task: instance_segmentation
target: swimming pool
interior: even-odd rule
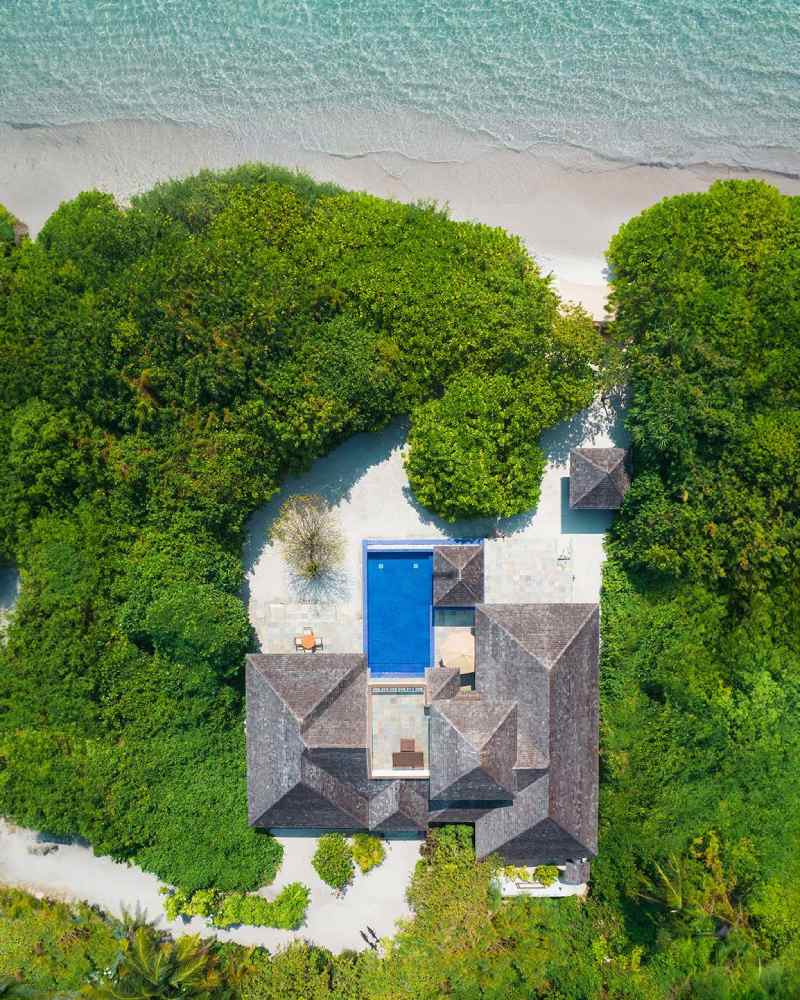
[[[371,675],[423,676],[426,668],[431,666],[432,557],[432,551],[369,551],[367,555],[366,579],[367,593],[367,659]]]

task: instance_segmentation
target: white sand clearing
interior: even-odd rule
[[[260,893],[272,899],[285,884],[299,880],[312,890],[306,923],[295,932],[245,926],[218,931],[199,918],[166,922],[157,878],[136,866],[117,863],[107,857],[97,857],[90,847],[80,844],[60,844],[57,850],[44,856],[29,851],[53,842],[36,832],[12,826],[0,819],[0,884],[12,885],[51,898],[86,901],[118,916],[124,908],[132,912],[138,907],[176,935],[192,933],[247,945],[260,945],[275,951],[295,939],[303,939],[336,952],[367,947],[359,932],[371,926],[380,938],[395,935],[397,920],[411,916],[404,894],[419,855],[420,839],[394,839],[387,842],[387,856],[383,864],[366,875],[358,874],[343,898],[337,899],[330,888],[320,880],[310,863],[317,843],[314,837],[278,836],[284,848],[284,861],[274,884]]]
[[[277,495],[249,519],[244,552],[249,613],[264,652],[293,652],[295,635],[310,626],[329,653],[363,652],[362,542],[367,539],[485,538],[485,598],[487,603],[599,602],[605,535],[614,515],[612,511],[571,511],[568,502],[569,451],[576,447],[624,446],[628,443],[622,423],[621,400],[597,403],[545,433],[540,441],[547,458],[538,508],[517,517],[503,520],[481,519],[449,523],[419,505],[410,490],[402,459],[408,424],[398,420],[382,432],[357,435],[311,466],[307,473],[286,482]],[[347,544],[342,569],[314,590],[292,578],[279,549],[269,541],[270,527],[283,501],[291,495],[321,494],[331,503]]]
[[[255,130],[246,135],[215,129],[136,121],[117,122],[19,130],[0,124],[0,201],[30,225],[34,234],[61,201],[93,186],[111,192],[122,201],[160,180],[185,175],[203,168],[223,168],[249,160],[269,161],[306,170],[319,180],[329,180],[350,188],[407,201],[430,200],[449,205],[452,217],[501,226],[520,236],[545,272],[554,274],[557,288],[565,298],[582,303],[596,318],[603,318],[606,293],[604,252],[621,223],[664,196],[705,189],[717,177],[765,177],[788,194],[800,194],[800,180],[703,164],[685,168],[661,168],[607,161],[568,147],[547,146],[521,152],[488,148],[473,136],[453,134],[443,146],[458,150],[458,158],[439,163],[411,159],[389,151],[342,157],[294,146],[271,144]]]

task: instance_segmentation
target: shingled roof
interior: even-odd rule
[[[510,801],[513,796],[513,767],[516,757],[516,703],[485,700],[469,700],[456,697],[435,702],[430,709],[430,796],[432,800]]]
[[[461,676],[459,667],[437,667],[427,669],[425,677],[426,683],[427,703],[430,704],[436,700],[453,698],[459,693]]]
[[[277,654],[248,656],[246,676],[247,696],[248,802],[250,823],[261,826],[313,826],[331,828],[363,827],[367,821],[367,800],[347,781],[327,770],[306,751],[318,748],[354,749],[362,751],[366,768],[367,723],[366,660],[360,655],[314,654],[314,658]]]
[[[367,749],[367,671],[363,655],[316,654],[309,656],[269,654],[247,656],[247,702],[248,802],[250,824],[265,828],[367,829],[378,831],[424,831],[427,827],[428,781],[370,779]]]
[[[250,655],[247,662],[248,815],[253,826],[423,832],[431,822],[474,822],[476,851],[479,857],[496,852],[511,864],[576,861],[595,855],[597,844],[598,751],[597,672],[599,618],[596,604],[544,604],[540,605],[478,605],[475,617],[476,663],[475,692],[464,694],[456,670],[429,669],[429,779],[371,779],[369,772],[367,718],[367,667],[363,655]]]
[[[583,448],[571,450],[570,457],[569,503],[572,509],[618,509],[631,483],[632,473],[631,459],[629,450],[618,448]]]
[[[481,603],[484,598],[484,561],[483,546],[478,544],[448,545],[434,547],[433,578],[433,603],[435,607],[469,607]]]
[[[416,831],[425,832],[428,824],[428,782],[419,780],[406,780],[399,779],[379,783],[384,786],[369,801],[369,829],[378,832]]]
[[[476,852],[481,856],[497,851],[509,861],[533,863],[560,858],[581,858],[596,853],[598,776],[597,655],[599,640],[598,606],[585,604],[480,606],[476,613],[476,689],[488,698],[517,702],[517,733],[513,804],[488,811],[476,820]]]

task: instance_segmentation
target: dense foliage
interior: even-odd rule
[[[284,476],[350,433],[411,411],[419,473],[443,514],[464,513],[518,481],[496,473],[503,437],[481,450],[475,427],[523,407],[536,428],[582,403],[592,342],[581,316],[557,318],[553,297],[515,243],[493,229],[453,224],[431,209],[394,205],[253,169],[163,187],[123,214],[104,195],[85,195],[58,211],[39,238],[0,260],[1,528],[6,553],[23,569],[23,594],[0,661],[0,808],[25,823],[87,835],[100,850],[137,858],[189,892],[211,886],[239,894],[276,870],[280,848],[246,828],[239,668],[249,637],[234,599],[241,581],[237,547],[243,519]],[[800,484],[800,207],[765,184],[730,182],[661,203],[625,225],[609,249],[617,314],[606,376],[627,382],[636,479],[612,530],[603,591],[601,843],[589,901],[500,900],[494,883],[497,861],[475,862],[468,828],[447,828],[431,836],[408,891],[414,914],[382,953],[331,954],[299,944],[275,956],[257,954],[232,988],[247,1000],[306,998],[541,998],[545,1000],[775,1000],[800,995],[800,798],[800,580],[797,543]],[[445,459],[446,441],[462,417],[467,431],[450,445],[483,493],[474,501]],[[190,592],[206,610],[195,619],[188,613]]]
[[[220,999],[232,995],[226,983],[231,970],[225,967],[216,941],[204,941],[195,935],[181,936],[174,940],[144,920],[126,918],[122,925],[117,956],[111,966],[86,984],[81,992],[89,1000],[119,1000],[123,998],[158,998],[162,1000],[177,1000],[182,997],[203,1000],[216,996]]]
[[[536,507],[546,458],[539,447],[535,412],[527,405],[525,385],[508,376],[498,375],[490,377],[469,373],[453,381],[442,396],[417,409],[410,433],[405,465],[413,493],[423,504],[450,519],[497,515],[508,517]]]
[[[625,370],[633,391],[626,422],[635,446],[638,473],[623,519],[618,523],[619,552],[626,564],[746,597],[798,582],[798,515],[800,511],[800,338],[800,203],[759,182],[716,183],[707,194],[665,200],[624,225],[610,245],[609,260],[613,270],[617,336],[625,351]]]
[[[412,489],[420,502],[450,520],[479,516],[509,517],[536,508],[546,459],[538,443],[540,432],[592,402],[593,382],[585,368],[586,358],[592,356],[596,346],[593,326],[589,318],[575,311],[553,318],[554,344],[565,338],[564,348],[549,363],[549,371],[538,358],[510,374],[467,371],[449,382],[442,396],[415,409],[404,463]]]
[[[312,859],[312,865],[319,876],[325,883],[337,890],[343,890],[352,880],[354,875],[353,852],[350,845],[341,833],[328,833],[321,836]]]
[[[119,948],[116,925],[84,904],[69,904],[37,899],[17,889],[0,887],[0,983],[5,976],[41,991],[76,990],[88,980],[90,976],[109,967]]]
[[[354,835],[352,839],[352,853],[353,859],[362,873],[366,873],[378,866],[385,860],[386,852],[383,842],[379,837],[361,832]]]
[[[90,191],[59,207],[36,238],[0,257],[0,559],[17,563],[22,575],[22,593],[0,657],[0,812],[28,826],[86,836],[98,851],[137,861],[188,892],[206,888],[245,892],[271,880],[282,857],[278,843],[247,825],[242,720],[242,662],[253,637],[240,598],[242,529],[248,515],[275,492],[281,480],[356,431],[374,429],[436,397],[464,373],[525,379],[528,405],[559,414],[579,404],[590,389],[592,345],[581,316],[559,315],[557,298],[516,240],[498,229],[449,221],[443,212],[345,192],[275,168],[248,166],[159,186],[122,212],[108,195]]]
[[[15,233],[14,226],[16,219],[4,206],[0,205],[0,257],[11,253],[15,244]]]
[[[164,903],[166,918],[171,921],[180,916],[206,918],[214,926],[223,928],[241,924],[287,929],[294,929],[303,923],[310,898],[310,890],[299,882],[287,884],[272,901],[258,895],[233,892],[225,893],[212,889],[198,890],[191,895],[179,889],[167,894]]]
[[[594,870],[596,891],[629,915],[631,933],[646,945],[652,965],[691,981],[681,996],[755,997],[796,995],[800,989],[800,923],[797,918],[800,752],[800,580],[797,542],[800,463],[800,203],[759,182],[725,182],[704,193],[665,200],[624,225],[609,250],[617,312],[616,335],[631,396],[626,422],[633,440],[636,478],[613,530],[604,578],[602,664],[603,768],[601,856]]]

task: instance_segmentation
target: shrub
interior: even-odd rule
[[[544,886],[547,887],[555,883],[559,876],[560,872],[558,867],[554,865],[539,865],[534,870],[533,877]]]
[[[217,907],[220,893],[213,889],[197,890],[192,896],[185,912],[190,916],[209,917],[214,913]]]
[[[360,869],[364,873],[381,864],[385,857],[385,848],[381,838],[365,833],[357,833],[352,840],[352,857]]]
[[[317,849],[312,860],[312,865],[322,880],[335,889],[344,889],[352,880],[354,872],[353,863],[353,855],[350,847],[343,835],[339,833],[324,834],[319,840]]]
[[[15,244],[15,235],[14,226],[16,219],[4,206],[0,204],[0,258],[11,251]]]
[[[283,929],[293,929],[300,925],[304,920],[310,898],[310,889],[298,882],[288,884],[272,902],[271,919],[270,926]]]
[[[179,889],[171,891],[166,887],[162,886],[159,891],[165,898],[163,904],[165,915],[169,921],[175,921],[178,917],[188,913],[188,908],[190,904],[191,896],[183,890]]]
[[[430,862],[439,861],[458,864],[469,864],[475,860],[474,839],[474,830],[469,824],[447,824],[440,827],[430,827],[421,852],[423,857]]]
[[[334,571],[341,561],[344,550],[344,539],[328,504],[322,497],[315,495],[290,497],[282,506],[272,529],[272,536],[277,542],[288,565],[304,580],[311,581]]]
[[[299,882],[288,884],[272,902],[260,896],[241,893],[222,893],[216,890],[199,890],[190,896],[181,890],[170,891],[162,887],[161,892],[166,895],[164,906],[166,917],[172,921],[178,916],[200,916],[208,919],[216,926],[222,928],[237,924],[272,927],[282,929],[295,929],[304,919],[311,892]]]
[[[501,871],[505,877],[513,881],[523,881],[528,882],[532,881],[534,877],[529,869],[525,866],[516,866],[511,864],[502,866]]]
[[[192,739],[158,741],[150,758],[145,757],[151,749],[143,746],[139,752],[140,759],[147,759],[153,770],[151,789],[146,792],[145,809],[136,817],[152,831],[152,843],[136,852],[139,862],[169,883],[190,892],[211,887],[224,891],[252,891],[273,881],[282,861],[283,848],[273,836],[248,826],[246,810],[246,782],[241,733],[224,741]],[[126,800],[132,794],[129,788],[121,788]],[[226,816],[226,823],[217,823],[216,816]],[[156,770],[168,768],[169,774],[159,775]],[[133,802],[128,805],[128,815],[133,814]]]
[[[82,903],[69,904],[47,899],[39,900],[17,889],[0,886],[0,996],[4,995],[3,980],[8,975],[16,985],[18,980],[50,997],[52,991],[59,996],[78,990],[95,970],[110,967],[118,950],[118,923]]]
[[[441,398],[417,407],[413,414],[405,465],[411,487],[419,502],[448,520],[477,516],[508,517],[533,508],[538,502],[545,458],[537,443],[539,431],[543,428],[527,398],[528,391],[524,384],[506,375],[490,376],[468,373],[452,381]]]
[[[149,607],[145,617],[143,632],[156,651],[181,663],[204,662],[224,677],[240,672],[244,655],[252,640],[252,632],[245,608],[239,598],[221,591],[209,584],[176,583],[164,588]]]

